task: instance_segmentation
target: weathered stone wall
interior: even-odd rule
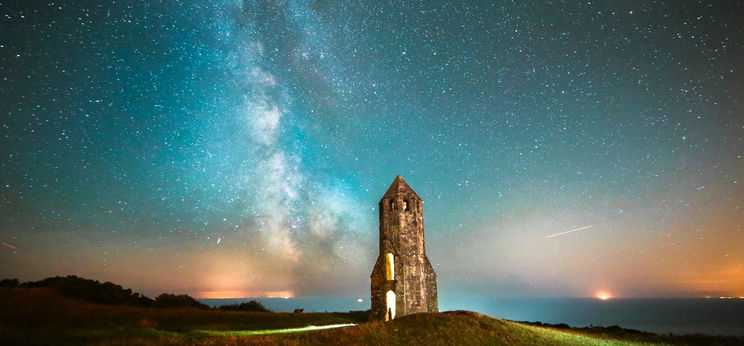
[[[387,311],[386,292],[392,289],[396,298],[396,317],[419,312],[438,312],[436,281],[436,275],[425,253],[423,214],[423,202],[399,175],[379,202],[380,218],[380,252],[371,276],[371,319],[384,319]],[[392,253],[394,257],[394,280],[386,280],[386,253]]]

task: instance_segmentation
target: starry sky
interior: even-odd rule
[[[210,297],[368,296],[370,274],[378,249],[377,203],[396,174],[401,174],[424,200],[427,253],[437,272],[441,295],[538,296],[592,296],[601,291],[617,297],[744,296],[744,45],[743,4],[738,1],[295,1],[0,1],[0,242],[0,276],[31,280],[70,274],[114,282],[151,295],[168,292]]]

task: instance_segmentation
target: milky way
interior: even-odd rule
[[[208,296],[366,295],[377,246],[377,202],[397,173],[402,175],[425,201],[427,252],[438,274],[441,294],[588,296],[602,290],[617,296],[744,295],[744,102],[744,30],[739,17],[744,7],[736,1],[686,2],[368,2],[304,1],[0,2],[0,241],[9,246],[0,247],[0,276],[29,280],[68,274],[113,281],[153,295],[164,291]],[[592,224],[591,231],[552,235]]]

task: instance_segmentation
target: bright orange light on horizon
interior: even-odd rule
[[[608,292],[604,291],[600,291],[595,294],[595,296],[596,298],[602,300],[608,300],[614,297]]]
[[[294,297],[294,293],[291,291],[268,291],[263,293],[266,298],[286,298],[284,299],[292,298]]]
[[[195,298],[209,299],[232,298],[247,298],[251,296],[250,292],[242,291],[204,291],[200,292],[193,293]]]
[[[201,291],[193,294],[194,298],[207,299],[224,299],[247,298],[293,298],[295,294],[291,291],[271,291],[261,292],[239,291]]]

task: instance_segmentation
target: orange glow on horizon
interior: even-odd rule
[[[194,298],[205,299],[225,299],[248,298],[293,298],[295,294],[291,291],[271,291],[261,292],[239,291],[201,291],[193,294]]]
[[[268,292],[264,292],[264,297],[269,298],[285,298],[285,299],[294,297],[294,295],[293,291],[266,291]]]
[[[244,291],[204,291],[200,292],[193,293],[195,298],[209,299],[232,298],[247,298],[251,297],[250,292]]]
[[[685,276],[679,275],[680,279],[679,282],[686,290],[695,291],[701,296],[720,297],[739,297],[744,296],[742,289],[744,286],[744,265],[738,264],[708,269],[701,272],[689,273]]]
[[[607,300],[608,300],[614,297],[608,292],[606,291],[600,291],[595,294],[595,298],[606,301]]]

